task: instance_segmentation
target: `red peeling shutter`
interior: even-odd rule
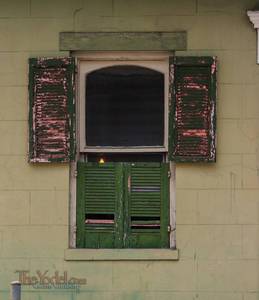
[[[31,58],[29,61],[29,96],[30,104],[29,119],[30,127],[29,150],[29,162],[68,162],[74,159],[75,148],[74,139],[75,128],[74,123],[74,116],[75,112],[74,107],[74,68],[75,66],[74,59],[70,57],[64,58]]]
[[[170,97],[169,101],[170,105],[169,114],[169,156],[170,160],[185,162],[215,162],[216,155],[215,146],[215,126],[216,122],[215,115],[216,89],[216,61],[214,57],[172,57],[170,68]]]

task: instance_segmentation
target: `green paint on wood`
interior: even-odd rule
[[[77,247],[82,248],[164,248],[169,247],[169,236],[167,229],[169,222],[169,193],[168,164],[152,163],[111,163],[103,164],[78,162],[78,169],[77,196]],[[114,215],[114,223],[110,223],[108,218],[111,214]]]
[[[168,164],[164,163],[138,163],[130,165],[130,189],[128,189],[129,209],[128,217],[129,221],[128,236],[128,246],[131,248],[156,248],[169,247],[169,235],[167,229],[169,222],[168,216],[169,214],[169,201],[168,186],[169,182],[168,175]]]
[[[169,159],[179,162],[215,162],[216,158],[216,147],[215,143],[216,123],[216,59],[213,57],[171,57],[170,63],[169,108]]]
[[[75,51],[77,50],[86,51],[144,51],[181,50],[186,50],[187,46],[187,35],[185,31],[181,31],[177,32],[104,32],[60,32],[60,50],[69,51],[67,50]]]

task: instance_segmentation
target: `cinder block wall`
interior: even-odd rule
[[[87,278],[87,284],[79,294],[42,291],[24,287],[23,300],[58,299],[94,299],[98,300],[123,299],[228,300],[259,300],[259,95],[259,68],[256,64],[256,34],[246,15],[246,10],[255,8],[256,0],[112,0],[0,0],[0,135],[1,139],[0,156],[0,299],[8,299],[8,283],[18,278],[17,270],[29,270],[33,274],[37,270],[53,272],[57,270],[61,273],[65,270],[73,276]],[[58,35],[60,31],[163,31],[186,30],[188,34],[188,50],[177,55],[217,55],[219,60],[217,128],[218,135],[217,150],[217,163],[208,165],[192,164],[177,165],[176,171],[177,199],[177,246],[180,251],[180,261],[167,262],[64,262],[64,251],[68,244],[68,210],[69,170],[67,165],[31,165],[27,163],[28,120],[28,73],[27,58],[35,56],[52,56],[64,54],[59,51]]]

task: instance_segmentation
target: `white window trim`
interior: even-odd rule
[[[168,152],[168,96],[169,60],[169,56],[161,53],[153,53],[151,54],[139,52],[135,52],[119,53],[105,53],[90,54],[78,57],[78,79],[79,85],[78,89],[79,93],[78,98],[78,105],[80,121],[79,126],[79,144],[80,152],[106,152],[108,153],[121,151],[126,152]],[[91,147],[87,146],[85,142],[85,104],[87,105],[84,100],[85,98],[85,75],[93,71],[106,67],[122,65],[134,65],[151,69],[163,73],[165,78],[164,91],[165,99],[164,108],[165,106],[164,115],[164,146],[149,146],[127,147],[97,147],[99,146]]]
[[[115,64],[119,65],[122,61],[134,65],[137,63],[140,66],[145,66],[151,68],[152,63],[154,66],[152,69],[165,73],[165,114],[164,147],[135,147],[126,151],[124,148],[118,147],[110,151],[104,150],[108,152],[121,151],[128,152],[150,152],[160,152],[168,152],[168,130],[169,100],[169,57],[173,54],[169,52],[147,52],[149,51],[141,52],[125,52],[118,51],[120,52],[98,52],[78,53],[74,52],[73,55],[76,59],[78,68],[76,79],[76,104],[77,110],[76,114],[77,134],[77,146],[76,162],[72,162],[70,165],[70,203],[69,208],[70,212],[69,237],[69,249],[73,249],[76,251],[83,251],[90,253],[88,249],[76,249],[76,181],[77,173],[76,166],[80,156],[80,152],[85,152],[85,144],[81,150],[80,137],[82,138],[81,128],[85,126],[81,119],[81,115],[85,110],[80,97],[85,99],[84,88],[84,84],[82,87],[82,71],[86,71],[80,69],[84,62],[89,62],[87,69],[88,72],[97,68]],[[170,185],[169,189],[170,197],[169,201],[170,203],[170,237],[170,249],[176,249],[176,216],[175,214],[176,210],[175,205],[176,201],[175,196],[176,192],[175,177],[175,164],[170,161]],[[107,249],[98,249],[99,254],[102,250],[105,254]],[[88,147],[87,152],[91,152],[91,150]],[[92,152],[98,152],[96,148]],[[115,253],[119,249],[114,249]],[[155,249],[156,253],[160,249]],[[101,152],[104,152],[103,147],[102,148]],[[88,254],[84,255],[88,258]],[[146,249],[149,251],[153,249]]]

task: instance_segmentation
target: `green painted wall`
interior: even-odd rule
[[[37,270],[49,270],[49,274],[66,271],[73,277],[87,278],[87,284],[77,293],[62,291],[40,291],[25,286],[22,300],[92,299],[159,300],[173,299],[178,300],[259,300],[259,77],[259,67],[256,63],[256,34],[246,15],[246,10],[254,7],[257,0],[91,0],[0,0],[0,134],[1,138],[0,157],[0,299],[8,299],[9,282],[19,278],[14,270],[29,270],[32,276]],[[217,55],[219,60],[218,85],[218,110],[217,114],[218,134],[218,155],[216,164],[204,165],[179,164],[176,169],[177,223],[177,246],[181,252],[179,261],[162,262],[148,261],[108,262],[64,261],[64,251],[68,245],[68,208],[69,170],[67,165],[31,165],[27,163],[27,110],[28,58],[34,56],[67,55],[59,51],[58,33],[63,31],[174,31],[186,30],[188,34],[187,51],[176,53],[180,55]]]

